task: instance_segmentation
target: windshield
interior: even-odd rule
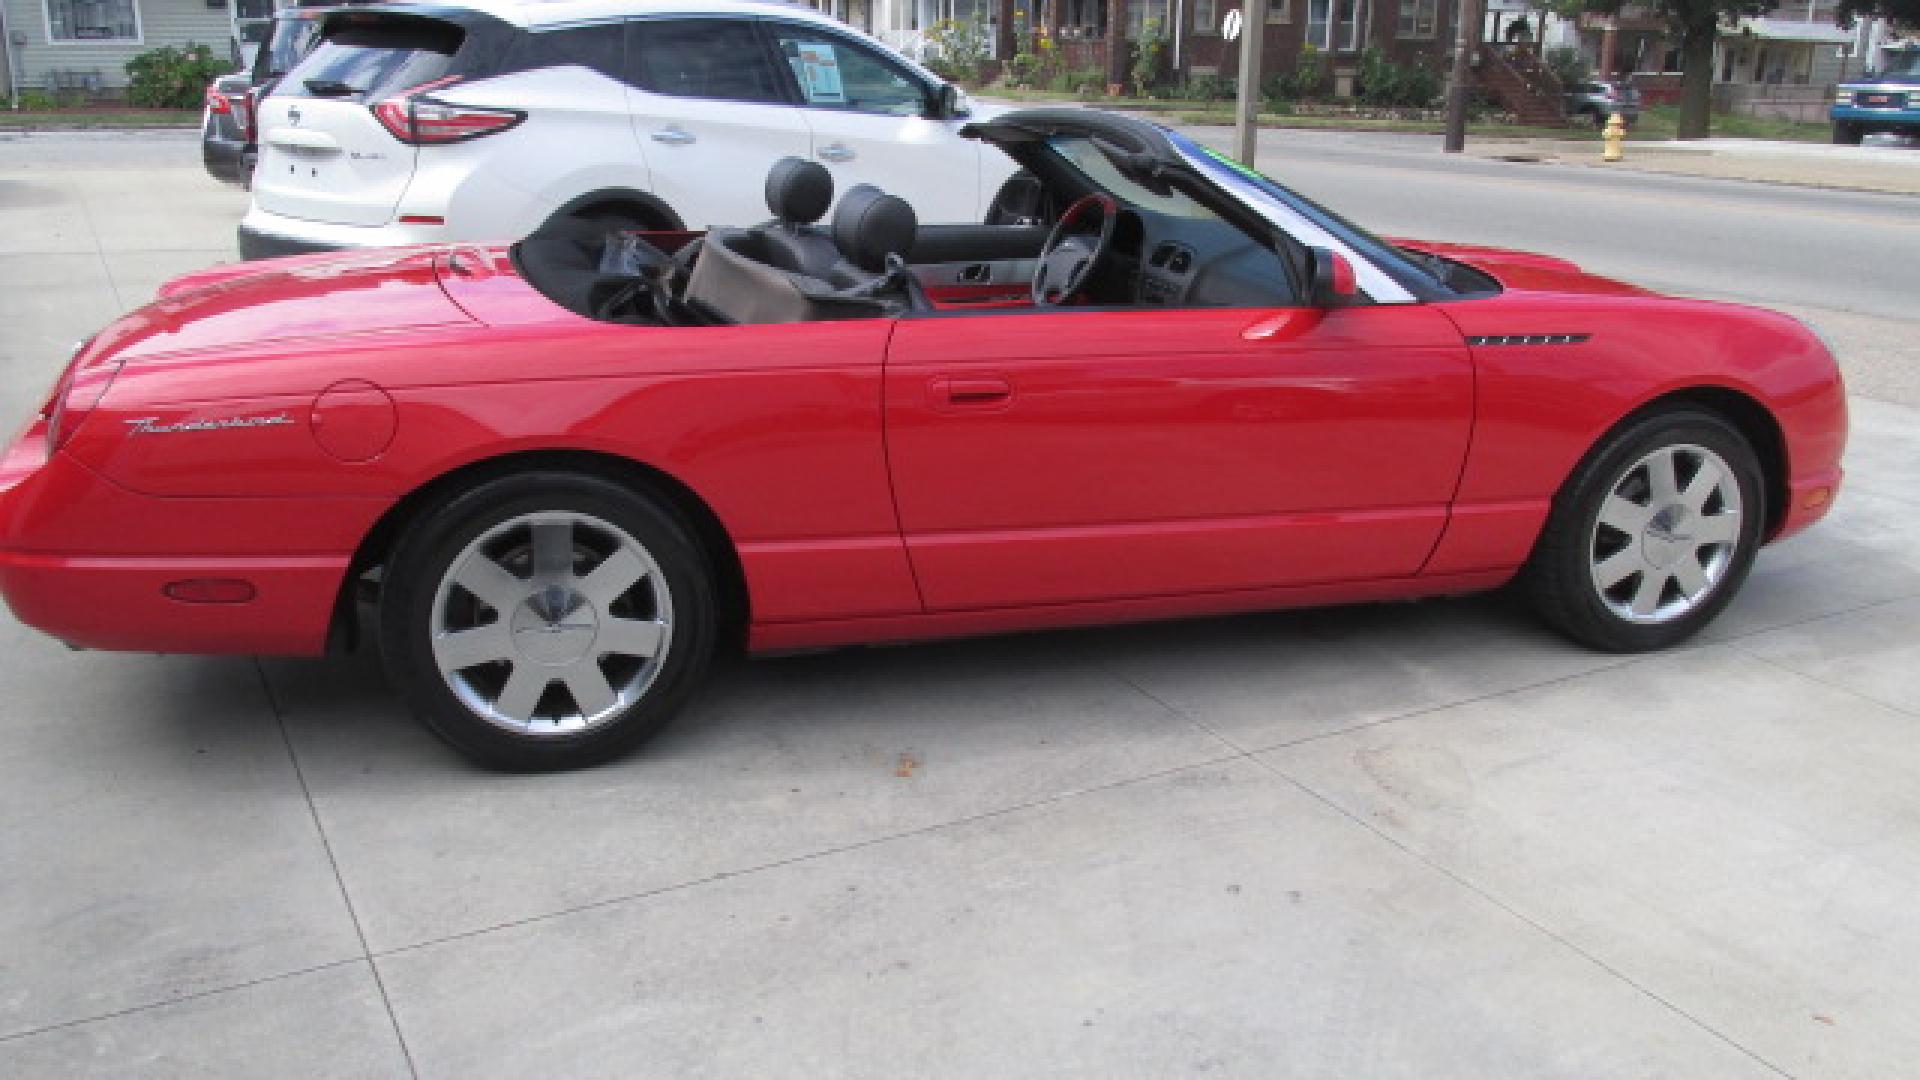
[[[1047,145],[1098,188],[1133,206],[1166,215],[1184,218],[1215,218],[1214,214],[1184,194],[1171,189],[1164,195],[1153,192],[1124,176],[1112,162],[1089,137],[1080,135],[1058,135],[1047,139]]]
[[[1907,50],[1909,51],[1889,53],[1887,65],[1881,74],[1885,76],[1909,79],[1920,79],[1920,50]]]
[[[1426,291],[1440,282],[1436,275],[1408,257],[1403,252],[1328,209],[1310,201],[1264,175],[1178,133],[1167,130],[1167,138],[1186,161],[1283,228],[1303,244],[1349,250],[1378,268],[1396,291],[1412,294],[1413,287]],[[1356,267],[1369,294],[1380,300],[1382,282],[1369,282],[1366,267]]]

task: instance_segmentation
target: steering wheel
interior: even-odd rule
[[[1085,284],[1094,269],[1109,251],[1118,215],[1118,204],[1110,195],[1097,192],[1075,200],[1059,218],[1041,249],[1031,286],[1033,304],[1037,306],[1059,306]],[[1097,232],[1069,232],[1080,220],[1096,210],[1101,215]]]

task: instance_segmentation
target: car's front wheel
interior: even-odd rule
[[[1642,417],[1616,433],[1584,461],[1557,498],[1523,580],[1542,617],[1578,641],[1611,652],[1637,652],[1667,647],[1697,632],[1726,606],[1745,578],[1758,546],[1765,517],[1764,489],[1758,457],[1742,434],[1718,416],[1692,410],[1674,410]]]
[[[1864,138],[1864,130],[1861,124],[1844,121],[1834,121],[1832,127],[1832,143],[1843,145],[1858,145],[1862,143]]]
[[[672,511],[611,480],[573,473],[529,472],[492,480],[428,510],[403,536],[384,577],[380,614],[383,657],[404,694],[429,726],[452,745],[487,765],[518,770],[565,768],[597,763],[627,750],[665,725],[704,673],[714,642],[715,607],[704,558]]]

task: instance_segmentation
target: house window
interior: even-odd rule
[[[1358,0],[1308,0],[1308,20],[1306,41],[1325,51],[1352,52],[1358,47]]]
[[[1436,31],[1438,0],[1401,0],[1397,36],[1401,38],[1434,38]]]
[[[51,41],[139,40],[140,33],[134,0],[45,0],[48,30]]]
[[[1210,35],[1218,32],[1217,8],[1216,0],[1193,0],[1194,21],[1193,30],[1196,35]]]
[[[1291,0],[1269,0],[1266,18],[1267,24],[1285,24],[1291,22]]]

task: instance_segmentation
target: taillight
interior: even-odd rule
[[[231,103],[227,97],[212,87],[209,87],[205,95],[207,108],[214,113],[228,113],[232,111]]]
[[[377,120],[400,142],[412,145],[428,145],[460,142],[511,129],[526,118],[525,111],[458,105],[429,96],[428,92],[459,81],[456,75],[424,84],[380,101],[372,107]]]
[[[49,451],[58,450],[103,396],[112,376],[82,380],[79,359],[93,339],[86,339],[75,346],[71,357],[42,413],[47,419],[46,435]]]

